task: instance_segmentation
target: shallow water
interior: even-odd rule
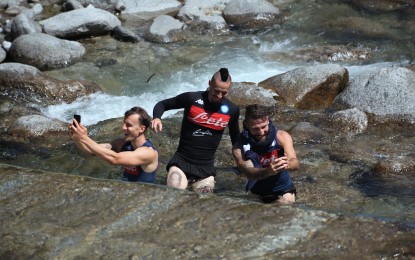
[[[287,15],[287,22],[270,30],[253,33],[241,33],[233,32],[229,35],[217,36],[202,35],[183,43],[166,44],[134,43],[122,43],[105,36],[83,41],[88,53],[85,60],[66,68],[47,72],[51,76],[62,79],[84,79],[94,81],[106,91],[82,98],[70,104],[62,104],[42,108],[43,114],[68,122],[74,113],[82,114],[83,124],[92,125],[107,119],[121,117],[125,111],[134,106],[141,106],[150,112],[159,100],[187,91],[205,90],[212,74],[223,66],[229,68],[233,81],[240,82],[244,81],[257,82],[300,66],[314,64],[306,60],[290,60],[286,55],[302,48],[337,44],[357,46],[369,49],[372,55],[369,60],[338,63],[347,68],[351,77],[374,68],[406,64],[410,55],[407,46],[410,34],[405,29],[406,16],[397,14],[371,15],[357,11],[342,2],[321,1],[283,1],[279,8]],[[319,198],[299,197],[299,204],[334,211],[338,213],[368,216],[411,223],[415,222],[415,199],[413,178],[392,178],[382,181],[372,174],[369,166],[382,158],[402,155],[414,159],[415,147],[414,132],[406,132],[403,126],[396,135],[391,132],[383,132],[382,127],[351,138],[334,138],[323,144],[295,143],[304,171],[292,175],[298,189],[315,195]],[[38,169],[85,175],[102,178],[119,178],[119,167],[105,165],[98,159],[83,156],[73,145],[68,144],[58,151],[53,149],[22,151],[22,155],[5,162]],[[382,25],[386,32],[383,36],[374,33],[371,37],[361,37],[338,26],[340,20],[356,16],[371,20],[377,26]],[[244,181],[235,182],[230,163],[223,168],[223,179],[218,184],[218,195],[241,197],[247,197],[240,188]],[[287,129],[300,121],[309,121],[317,125],[321,124],[305,118],[280,123],[280,127]],[[324,204],[330,194],[344,204],[328,208]],[[350,158],[343,158],[337,151],[341,146],[354,151]],[[327,191],[314,191],[311,183],[327,183]],[[342,194],[348,194],[347,198],[336,198],[336,189],[341,189]],[[163,173],[158,178],[159,185],[165,182]],[[134,23],[130,20],[125,27],[131,27]],[[320,172],[316,177],[308,172]],[[170,111],[166,116],[172,115],[177,111]],[[162,165],[169,158],[163,158]],[[357,196],[356,202],[352,197]],[[407,175],[414,176],[414,172]]]

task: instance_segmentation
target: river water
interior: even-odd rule
[[[290,58],[290,54],[298,50],[313,47],[320,48],[331,45],[345,45],[369,50],[370,58],[356,61],[336,61],[350,71],[350,78],[371,68],[402,65],[410,62],[412,53],[408,49],[410,34],[406,29],[405,24],[409,18],[399,13],[390,13],[383,15],[371,15],[351,7],[342,1],[317,1],[281,1],[277,4],[287,17],[285,24],[268,30],[251,33],[232,32],[219,36],[202,35],[190,38],[186,42],[167,44],[154,44],[146,42],[132,43],[125,43],[113,40],[109,35],[82,41],[88,52],[85,60],[66,68],[45,72],[51,76],[61,79],[82,79],[94,81],[100,85],[105,92],[81,98],[70,104],[62,104],[41,108],[45,115],[65,121],[69,121],[74,113],[81,114],[84,125],[92,125],[107,119],[123,117],[123,112],[134,106],[141,106],[151,113],[154,105],[160,100],[187,91],[206,90],[210,76],[221,67],[228,67],[234,82],[258,82],[300,66],[311,65],[316,62],[305,58]],[[356,214],[393,218],[414,223],[415,218],[414,205],[415,193],[407,186],[402,190],[400,182],[385,193],[382,185],[377,186],[378,180],[368,172],[357,172],[353,178],[357,180],[351,186],[366,193],[367,198],[378,198],[361,206],[354,206]],[[355,33],[340,22],[351,17],[363,18],[373,23],[372,28],[379,25],[384,31],[383,35],[375,30],[371,33]],[[126,18],[123,25],[141,34],[144,27],[134,27],[134,24],[144,24],[150,20],[144,17],[133,16]],[[373,137],[377,138],[379,133],[368,133],[370,140],[360,140],[358,145],[363,148],[366,142],[373,142]],[[397,143],[413,142],[413,133],[401,138]],[[54,164],[64,163],[64,158],[58,159]],[[409,153],[414,153],[413,146],[407,147]],[[98,176],[98,173],[91,172],[90,176]],[[176,111],[170,111],[165,116],[171,115]],[[299,151],[307,149],[300,146]],[[409,215],[406,219],[404,211]],[[324,161],[329,159],[319,158]]]

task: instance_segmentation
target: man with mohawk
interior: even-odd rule
[[[214,74],[209,82],[209,86],[206,91],[188,92],[182,93],[175,97],[163,100],[157,103],[153,110],[153,120],[150,127],[157,133],[162,130],[162,126],[161,117],[165,111],[173,109],[184,109],[179,145],[177,151],[167,164],[166,169],[168,171],[167,180],[167,185],[181,189],[186,189],[190,184],[193,191],[200,193],[212,193],[214,189],[216,172],[214,165],[214,156],[226,127],[228,126],[232,144],[233,146],[236,142],[240,133],[238,121],[239,117],[239,108],[226,98],[231,86],[232,80],[227,68],[222,68]]]

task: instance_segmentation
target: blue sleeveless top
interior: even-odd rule
[[[257,180],[251,179],[247,179],[246,186],[246,190],[259,195],[280,195],[288,191],[294,190],[295,188],[287,170],[283,170],[279,174],[268,177],[264,179]],[[266,153],[258,154],[251,150],[249,144],[245,144],[243,148],[244,155],[245,159],[249,159],[253,162],[255,167],[260,168],[264,168],[268,167],[271,162],[276,158],[278,158],[278,150],[280,146],[275,138]]]
[[[154,183],[155,181],[157,171],[158,167],[158,163],[155,171],[151,172],[145,172],[142,168],[141,166],[124,166],[123,176],[122,180],[126,181],[137,182],[141,182]],[[132,142],[126,142],[121,149],[121,151],[134,151],[134,149],[131,143]],[[158,152],[154,145],[152,144],[150,140],[148,140],[140,147],[151,147],[156,151]]]

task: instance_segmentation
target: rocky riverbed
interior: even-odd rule
[[[0,193],[1,209],[0,254],[1,258],[220,258],[323,258],[410,259],[415,256],[415,180],[415,125],[415,82],[410,49],[414,27],[414,2],[383,0],[371,5],[364,1],[315,1],[304,6],[294,1],[252,1],[243,6],[237,1],[145,1],[138,7],[134,1],[78,1],[22,3],[10,0],[1,3],[3,24],[0,72]],[[165,187],[165,165],[177,147],[181,116],[164,119],[164,130],[161,134],[146,133],[160,151],[160,168],[155,185],[119,182],[120,169],[83,154],[73,144],[66,134],[67,120],[43,114],[46,106],[72,102],[95,93],[114,91],[126,75],[108,79],[112,68],[122,67],[129,74],[137,73],[134,67],[143,65],[134,81],[149,81],[170,70],[182,70],[204,58],[203,40],[209,42],[207,49],[222,50],[234,45],[248,52],[257,48],[259,36],[263,42],[272,42],[266,31],[279,30],[279,37],[296,34],[293,44],[308,40],[298,48],[261,52],[265,61],[288,62],[296,68],[261,79],[256,83],[235,81],[229,97],[243,109],[249,103],[266,103],[274,109],[273,119],[279,128],[289,131],[293,137],[300,162],[300,170],[291,174],[298,191],[297,203],[289,206],[265,205],[244,192],[244,180],[234,173],[229,136],[225,135],[216,156],[218,172],[215,195],[200,195]],[[106,141],[121,135],[121,118],[112,118],[88,126],[91,137],[98,141]],[[392,62],[369,69],[351,71],[348,67],[367,64],[380,60]],[[235,39],[253,37],[253,43],[241,46]],[[267,48],[265,43],[257,49]]]

